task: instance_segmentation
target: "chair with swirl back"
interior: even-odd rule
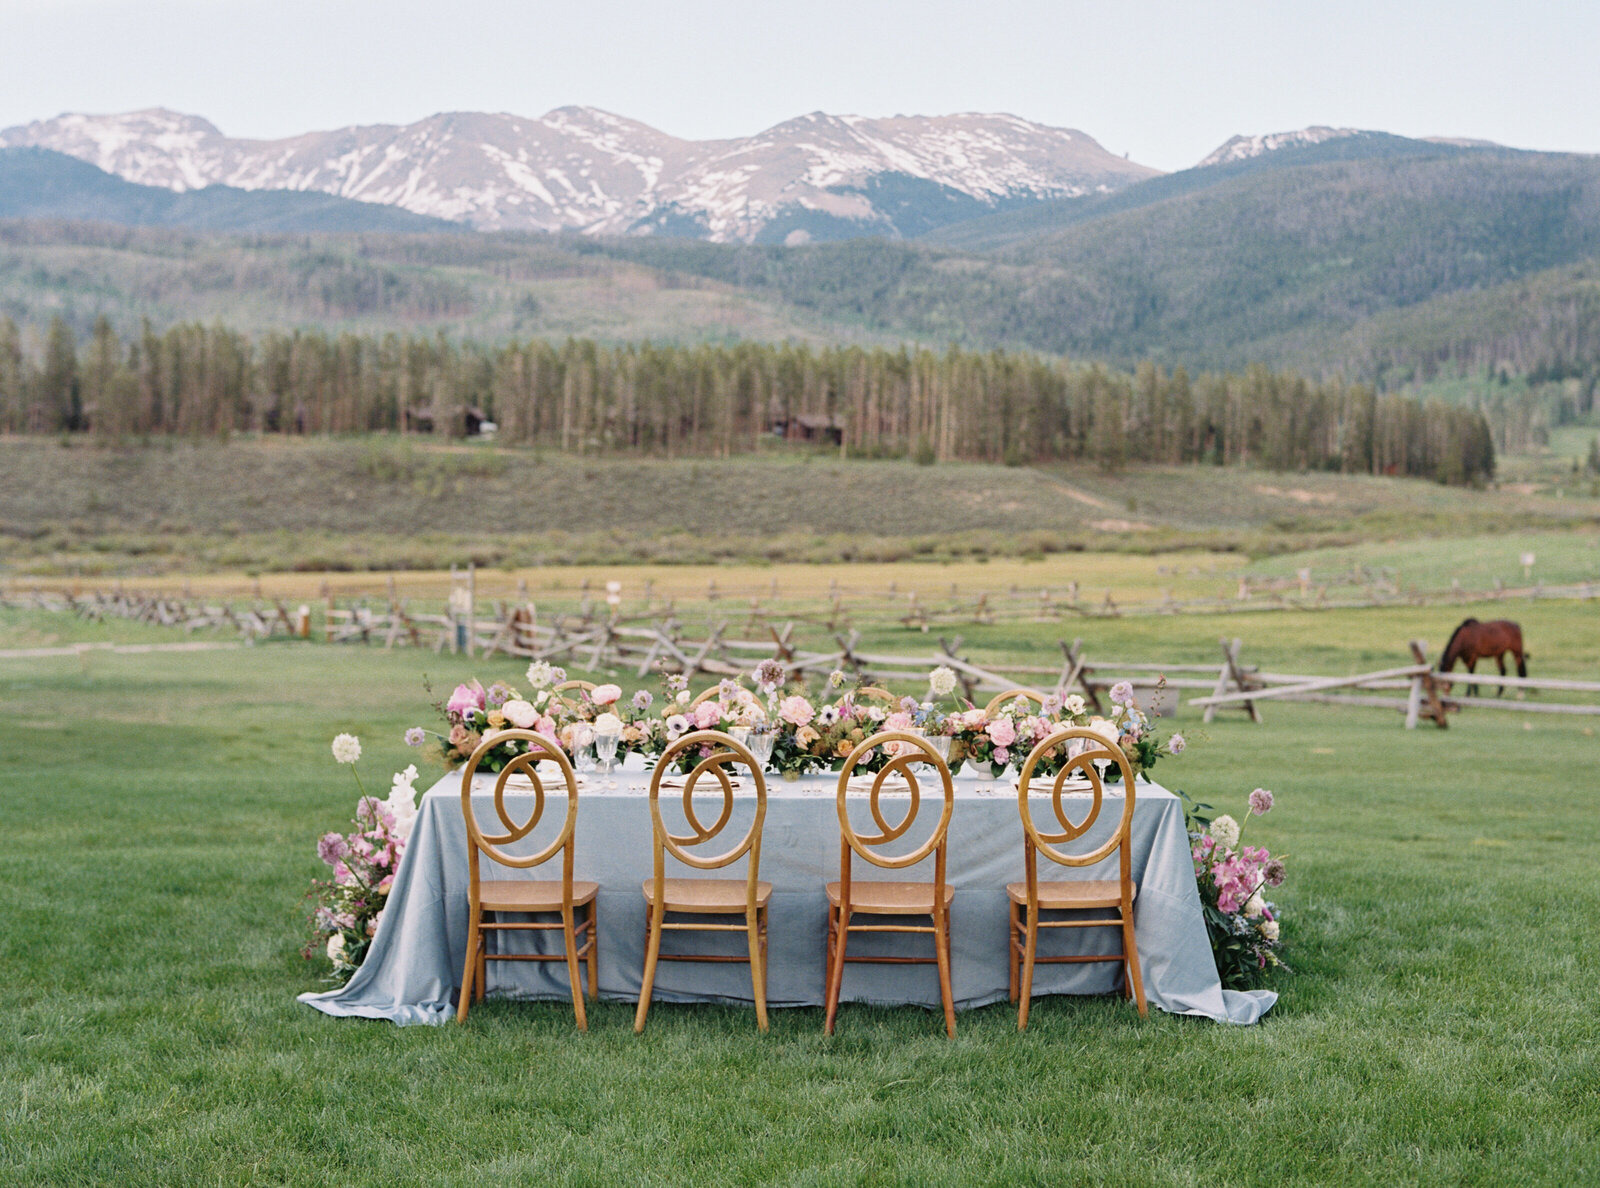
[[[485,997],[488,961],[566,961],[577,1028],[588,1029],[578,961],[585,961],[589,996],[597,996],[596,900],[598,884],[574,879],[574,840],[578,803],[576,778],[568,758],[555,741],[529,730],[505,730],[480,743],[462,770],[462,808],[469,839],[469,932],[457,1016],[458,1022],[465,1022],[471,1002]],[[496,776],[493,792],[494,810],[506,833],[485,834],[473,807],[473,780],[482,759],[492,749],[510,742],[526,742],[527,749],[516,754]],[[559,790],[566,794],[566,812],[558,835],[535,854],[518,856],[504,849],[531,835],[542,819],[547,799],[544,781],[536,767],[541,761],[554,762],[560,771]],[[564,951],[554,954],[526,954],[488,951],[488,932],[561,931]],[[560,855],[562,867],[559,880],[481,879],[480,855],[501,866],[528,871]],[[509,813],[505,795],[508,778],[521,774],[531,781],[533,802],[527,821],[518,825]],[[560,917],[555,921],[506,921],[501,915]],[[579,908],[585,909],[582,921],[576,919]]]
[[[866,685],[856,688],[853,692],[852,696],[854,700],[875,700],[894,707],[898,707],[902,699],[887,689],[877,686]]]
[[[1019,810],[1024,831],[1025,881],[1008,884],[1009,913],[1008,938],[1011,1001],[1019,1002],[1018,1028],[1025,1031],[1028,1022],[1035,964],[1116,962],[1122,965],[1124,992],[1135,999],[1141,1018],[1148,1014],[1133,922],[1133,904],[1138,889],[1130,874],[1130,832],[1136,797],[1134,776],[1127,757],[1116,743],[1083,726],[1056,730],[1036,745],[1023,765],[1018,783]],[[1121,931],[1121,952],[1111,954],[1038,956],[1039,931],[1052,928],[1113,928]],[[1109,838],[1082,853],[1069,853],[1057,848],[1084,836],[1095,825],[1107,796],[1095,763],[1115,763],[1121,772],[1123,810]],[[1038,855],[1069,868],[1091,867],[1115,854],[1119,861],[1116,879],[1040,881]],[[1059,762],[1051,787],[1051,805],[1059,830],[1041,827],[1034,819],[1030,796],[1035,770],[1044,761]],[[1083,819],[1074,824],[1062,803],[1067,779],[1080,769],[1089,782],[1092,800]],[[1075,918],[1041,919],[1044,914],[1073,913]],[[1093,918],[1081,918],[1083,912],[1094,912]]]
[[[596,687],[595,683],[578,679],[570,679],[554,685],[551,691],[552,698],[559,701],[571,710],[577,710],[578,702],[582,700],[582,696],[592,692]],[[580,696],[576,699],[561,696],[572,691],[577,691]]]
[[[707,730],[688,733],[670,745],[658,760],[650,783],[649,802],[653,828],[653,876],[642,883],[647,912],[645,961],[635,1023],[636,1034],[644,1029],[652,996],[658,962],[749,962],[758,1029],[766,1032],[767,924],[772,885],[759,879],[760,852],[766,805],[766,788],[761,766],[747,748],[725,733]],[[753,822],[740,840],[719,854],[702,854],[693,851],[718,836],[731,820],[735,803],[729,767],[747,767],[753,780],[755,805]],[[661,952],[665,932],[745,932],[749,956]],[[682,806],[691,833],[672,834],[663,819],[660,802],[663,780],[672,777],[680,756],[708,747],[711,751],[683,777]],[[724,869],[748,854],[745,877],[666,877],[666,855],[700,872]],[[703,824],[692,803],[696,787],[703,780],[723,796],[721,811],[713,824]]]
[[[1013,688],[994,696],[985,708],[985,715],[992,715],[1001,707],[1016,700],[1021,699],[1033,702],[1042,709],[1045,699],[1042,695],[1034,691],[1020,688]]]
[[[937,964],[947,1035],[955,1036],[955,1017],[951,973],[949,913],[954,891],[946,881],[947,837],[954,801],[953,783],[946,763],[925,738],[904,731],[883,731],[864,740],[848,757],[839,776],[836,806],[841,830],[840,881],[828,883],[828,946],[826,956],[826,1033],[833,1034],[846,963]],[[934,949],[934,957],[847,956],[850,933],[930,933]],[[919,845],[898,856],[881,852],[904,836],[918,816],[922,797],[914,766],[919,763],[932,768],[942,791],[942,811],[929,836]],[[873,776],[869,808],[878,833],[862,834],[851,823],[846,799],[855,768],[877,747],[889,747],[892,758]],[[882,869],[901,870],[917,865],[932,854],[934,861],[933,882],[855,880],[852,867],[855,856]],[[884,819],[880,797],[889,778],[898,777],[910,795],[903,820],[892,826]],[[856,914],[871,917],[929,917],[930,924],[855,923]]]

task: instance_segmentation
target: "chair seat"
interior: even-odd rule
[[[688,878],[690,877],[664,879],[665,907],[666,911],[717,914],[733,914],[745,911],[748,883],[746,879]],[[759,880],[756,889],[756,903],[758,907],[766,907],[771,896],[772,884]],[[643,882],[643,894],[648,905],[655,906],[655,879],[648,879]]]
[[[496,880],[480,882],[480,905],[483,910],[521,912],[548,912],[561,910],[563,885],[560,880]],[[598,891],[598,883],[574,880],[572,885],[573,905],[583,905],[593,901]]]
[[[1081,880],[1077,881],[1042,881],[1038,883],[1040,907],[1044,910],[1070,910],[1112,908],[1120,906],[1121,900],[1120,883],[1116,880]],[[1022,905],[1027,904],[1027,886],[1025,882],[1014,882],[1007,885],[1006,890],[1011,902]],[[1137,884],[1131,884],[1130,898],[1137,896]]]
[[[934,885],[930,883],[853,881],[851,888],[851,911],[873,914],[900,915],[931,915],[934,910]],[[841,898],[841,882],[830,882],[825,889],[830,905],[838,908]],[[946,883],[944,890],[944,903],[947,908],[953,900],[954,889]]]

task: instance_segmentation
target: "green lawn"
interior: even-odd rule
[[[464,1027],[410,1028],[324,1017],[294,1002],[325,970],[299,957],[304,886],[320,871],[313,840],[351,815],[355,787],[326,749],[341,729],[363,737],[368,786],[412,759],[399,734],[428,713],[421,675],[444,687],[473,671],[510,676],[513,665],[413,653],[275,645],[222,653],[0,661],[0,882],[7,894],[0,920],[0,1183],[37,1184],[750,1184],[1571,1184],[1600,1181],[1600,1016],[1591,968],[1600,940],[1594,720],[1469,711],[1446,730],[1405,731],[1389,712],[1274,705],[1265,726],[1179,719],[1197,744],[1157,776],[1238,811],[1250,787],[1273,787],[1280,807],[1251,827],[1255,839],[1291,856],[1282,894],[1293,975],[1263,1025],[1242,1029],[1155,1013],[1144,1023],[1121,1001],[1047,999],[1022,1037],[1004,1006],[964,1014],[952,1043],[927,1011],[848,1008],[830,1041],[817,1011],[775,1012],[770,1035],[757,1036],[749,1011],[657,1005],[644,1038],[631,1034],[629,1007],[604,1004],[579,1036],[564,1005],[488,1003]],[[1259,616],[1248,648],[1332,672],[1393,651],[1429,612]],[[1210,650],[1227,623],[1127,619],[1104,625],[1094,644],[1134,660]],[[1598,663],[1591,607],[1533,607],[1554,671],[1593,673]],[[0,620],[0,648],[72,628],[15,613]],[[991,629],[997,652],[1053,647],[1054,627]]]

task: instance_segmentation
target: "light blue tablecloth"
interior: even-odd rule
[[[341,989],[299,998],[329,1015],[386,1019],[398,1024],[443,1023],[452,1017],[464,960],[468,917],[467,845],[458,774],[451,773],[425,793],[382,920],[364,965]],[[1275,991],[1228,992],[1218,982],[1199,903],[1180,801],[1158,785],[1138,784],[1131,849],[1138,945],[1149,1003],[1166,1011],[1243,1024],[1255,1023],[1277,1001]],[[820,1006],[824,1001],[825,883],[838,878],[840,841],[835,802],[836,776],[793,782],[770,780],[760,873],[774,888],[769,915],[769,1003],[773,1006]],[[1006,883],[1023,878],[1023,841],[1015,792],[999,781],[960,779],[950,828],[948,878],[955,891],[951,917],[953,982],[958,1009],[981,1006],[1008,998]],[[574,876],[599,883],[599,979],[602,998],[636,1002],[642,977],[645,912],[640,883],[651,873],[652,851],[646,773],[624,770],[610,790],[602,777],[589,776],[580,794]],[[939,995],[934,966],[852,965],[846,969],[843,1000],[938,1007]],[[656,1001],[752,1001],[747,965],[662,963],[657,973]],[[568,998],[564,962],[489,962],[489,993],[526,998]],[[1038,965],[1034,993],[1106,994],[1117,987],[1117,963]],[[1048,930],[1040,952],[1112,952],[1121,940],[1115,929]],[[929,937],[892,935],[851,939],[851,955],[875,952],[932,955]],[[1041,878],[1115,878],[1114,865],[1072,871],[1041,859]],[[908,872],[874,871],[857,860],[855,878],[932,879],[931,860]],[[754,810],[748,787],[739,798],[728,837],[740,837]],[[526,873],[485,866],[484,877],[559,877],[559,861]],[[1086,843],[1107,835],[1123,806],[1111,798]],[[689,934],[697,950],[725,939],[733,953],[745,944],[743,935]],[[544,946],[560,936],[502,933],[494,942]],[[486,781],[479,818],[490,825],[494,812]],[[698,874],[669,859],[668,874]],[[722,799],[718,792],[706,800],[714,820]]]

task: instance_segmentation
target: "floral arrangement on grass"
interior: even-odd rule
[[[1211,805],[1195,802],[1183,794],[1197,883],[1219,977],[1225,988],[1244,989],[1258,986],[1273,969],[1288,969],[1281,957],[1283,948],[1278,907],[1265,896],[1284,882],[1286,875],[1285,857],[1271,855],[1266,848],[1243,845],[1244,825],[1274,808],[1274,793],[1259,787],[1250,793],[1243,824],[1229,814],[1214,815]]]
[[[308,959],[324,952],[333,967],[327,980],[342,985],[362,964],[375,935],[416,815],[416,766],[394,775],[388,800],[367,795],[354,765],[362,754],[358,738],[343,733],[334,740],[332,751],[337,762],[350,767],[360,793],[350,833],[329,832],[317,841],[317,855],[331,870],[331,878],[314,880],[307,895],[315,902],[309,919],[313,938],[301,952]]]

